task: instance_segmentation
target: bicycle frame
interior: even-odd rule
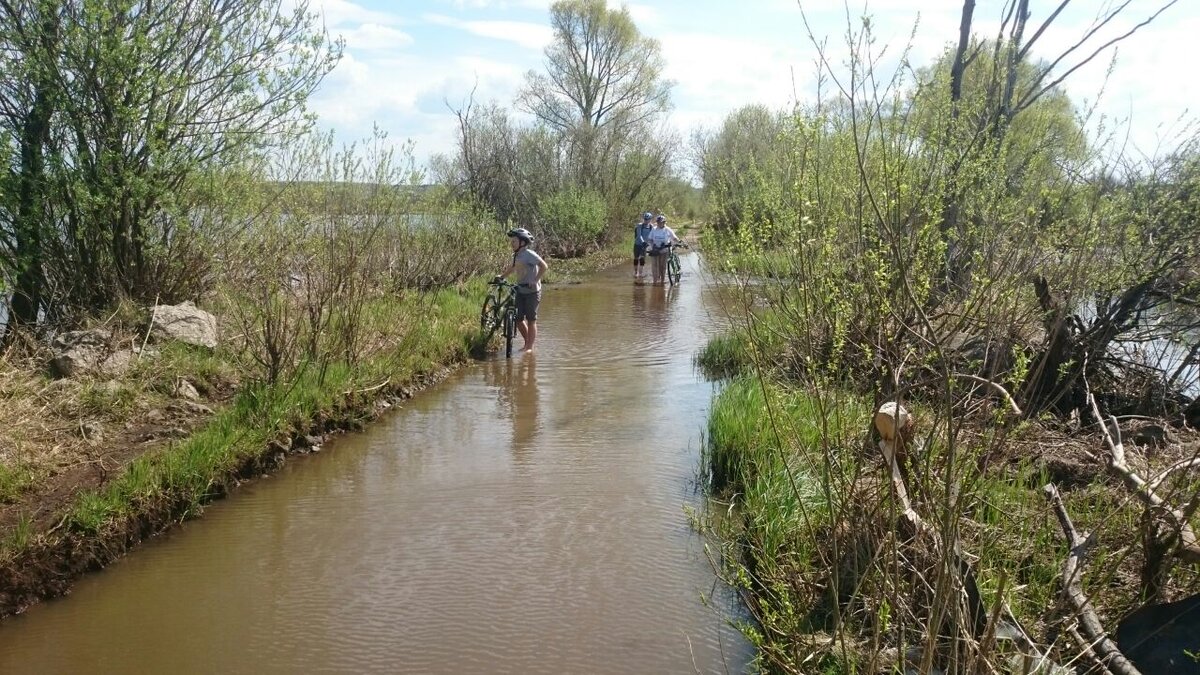
[[[515,326],[516,304],[516,285],[500,279],[489,282],[490,289],[486,297],[481,311],[480,328],[486,335],[486,340],[490,341],[497,329],[502,329],[505,342],[506,357],[511,357],[512,351],[512,344],[516,331]]]
[[[675,286],[680,282],[681,274],[681,264],[676,249],[680,247],[686,248],[690,248],[686,243],[680,242],[671,242],[667,247],[667,255],[666,272],[667,280],[671,286]]]

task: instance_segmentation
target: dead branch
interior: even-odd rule
[[[1029,52],[1037,42],[1045,31],[1065,8],[1069,4],[1071,0],[1062,0],[1058,7],[1054,10],[1035,32],[1034,34],[1024,45],[1020,46],[1020,50],[1018,54],[1018,60],[1025,60]]]
[[[952,373],[951,376],[970,380],[989,387],[1002,396],[1006,401],[1014,413],[1018,416],[1023,416],[1022,410],[1008,391],[1000,384],[982,377],[968,374],[958,373]]]
[[[991,617],[979,591],[975,573],[966,555],[960,550],[957,540],[950,542],[949,550],[943,550],[942,539],[935,526],[922,519],[910,501],[907,480],[898,463],[897,450],[906,440],[905,435],[897,432],[911,419],[898,403],[892,412],[875,417],[874,424],[884,439],[879,441],[879,448],[891,475],[892,486],[901,512],[897,530],[903,541],[925,540],[935,555],[949,563],[953,569],[958,570],[958,580],[965,596],[968,612],[971,616],[973,637],[977,639],[995,629],[1001,621],[1016,632],[1015,643],[1027,654],[1045,661],[1046,655],[1036,644],[1001,597]],[[879,410],[886,411],[888,403]]]
[[[1115,675],[1141,675],[1139,670],[1126,658],[1106,632],[1090,601],[1083,592],[1080,582],[1084,557],[1093,541],[1091,537],[1082,537],[1075,528],[1056,488],[1052,483],[1043,487],[1044,495],[1053,507],[1070,549],[1062,568],[1062,592],[1079,621],[1079,627],[1092,652],[1103,666]]]
[[[352,389],[344,391],[343,395],[347,396],[373,392],[381,389],[391,383],[390,377],[377,384],[360,389]]]
[[[962,83],[967,64],[966,52],[969,46],[973,13],[975,8],[975,0],[964,0],[960,25],[960,34],[951,71],[951,102],[954,107],[951,112],[952,117],[956,118],[959,113],[958,104],[961,98]]]
[[[1017,105],[1014,114],[1027,108],[1043,96],[1046,92],[1051,91],[1077,70],[1084,66],[1109,47],[1122,41],[1152,22],[1161,14],[1179,0],[1169,0],[1154,13],[1123,34],[1112,39],[1100,46],[1061,75],[1048,84],[1043,85],[1044,80],[1050,75],[1054,68],[1076,50],[1084,45],[1089,39],[1122,11],[1130,3],[1127,1],[1113,10],[1096,25],[1091,28],[1076,44],[1065,51],[1038,76],[1029,90]]]
[[[1094,418],[1101,428],[1105,443],[1110,453],[1107,463],[1110,472],[1116,475],[1134,495],[1148,507],[1165,515],[1168,519],[1178,538],[1176,552],[1181,559],[1190,563],[1200,563],[1200,543],[1183,510],[1173,508],[1156,492],[1155,486],[1148,483],[1126,464],[1125,452],[1115,417],[1106,423],[1093,396],[1089,391],[1088,398]]]
[[[1195,468],[1200,468],[1200,458],[1193,458],[1180,461],[1165,469],[1156,477],[1149,481],[1148,486],[1149,490],[1155,490],[1172,474],[1177,472]]]

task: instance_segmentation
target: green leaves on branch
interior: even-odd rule
[[[6,56],[0,63],[0,133],[12,138],[21,160],[6,177],[3,193],[20,195],[0,202],[0,244],[6,268],[28,271],[13,290],[30,305],[19,321],[32,324],[40,316],[62,320],[108,307],[120,299],[174,301],[197,296],[211,282],[210,247],[221,246],[204,235],[214,225],[199,188],[213,172],[241,162],[308,129],[312,120],[304,109],[305,100],[340,57],[341,45],[332,43],[305,1],[287,9],[274,0],[168,3],[143,0],[20,0],[0,4],[0,43]]]
[[[609,9],[606,0],[558,0],[550,8],[554,41],[546,48],[545,73],[530,71],[518,100],[522,106],[550,128],[564,135],[593,131],[612,131],[619,135],[652,120],[669,108],[670,83],[661,78],[665,65],[658,42],[641,34],[634,23],[627,8]],[[586,143],[595,139],[581,139]]]
[[[861,67],[873,62],[868,41],[850,43],[856,69],[834,94],[781,113],[751,104],[730,114],[717,132],[697,138],[701,173],[713,220],[709,251],[726,269],[776,281],[764,295],[802,361],[814,364],[807,375],[839,373],[877,383],[890,363],[909,370],[958,366],[953,346],[981,336],[994,340],[992,362],[1012,364],[1014,353],[1027,361],[1058,331],[1076,353],[1066,361],[1099,369],[1115,340],[1148,328],[1168,340],[1181,323],[1145,319],[1168,299],[1177,305],[1195,302],[1197,286],[1197,153],[1190,143],[1165,160],[1134,167],[1115,162],[1089,144],[1070,98],[1055,88],[1029,97],[1046,65],[999,59],[1008,47],[987,41],[972,41],[957,98],[951,93],[952,51],[928,67],[883,83]],[[1079,382],[1080,368],[1062,369],[1036,358],[1024,367],[1026,382],[1014,373],[985,373],[1010,383],[1019,397],[1055,402]],[[1001,93],[1011,81],[1014,100],[1030,100],[1014,115],[1005,112]],[[1035,382],[1038,373],[1048,374],[1049,382]]]
[[[606,211],[603,199],[595,192],[579,188],[569,187],[544,197],[539,204],[539,217],[543,239],[539,246],[545,252],[558,257],[576,257],[587,253],[593,243],[601,239],[606,225]]]

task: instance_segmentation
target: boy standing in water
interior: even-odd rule
[[[653,215],[649,212],[645,212],[641,223],[635,224],[633,252],[634,279],[639,279],[644,278],[645,255],[649,242],[649,238],[650,234],[653,229],[652,220]]]
[[[548,267],[547,263],[530,248],[534,240],[533,236],[526,228],[514,228],[507,233],[513,253],[512,263],[501,274],[506,277],[517,272],[516,307],[516,325],[524,340],[523,352],[533,352],[537,331],[536,325],[537,312],[540,302],[541,280]]]

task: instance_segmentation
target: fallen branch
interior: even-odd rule
[[[1141,675],[1139,670],[1126,658],[1106,632],[1090,601],[1082,591],[1080,580],[1082,573],[1083,560],[1092,542],[1091,537],[1082,537],[1075,528],[1056,488],[1052,483],[1043,487],[1044,496],[1051,502],[1069,546],[1069,553],[1063,565],[1061,579],[1063,595],[1070,605],[1079,621],[1079,628],[1099,663],[1115,675]]]
[[[1148,483],[1149,490],[1155,490],[1173,473],[1194,468],[1200,468],[1200,458],[1193,458],[1182,460],[1176,463],[1166,469]]]
[[[907,479],[898,462],[901,447],[907,442],[912,429],[911,418],[898,402],[889,402],[880,407],[873,421],[882,438],[879,442],[880,451],[891,476],[892,487],[901,513],[895,528],[904,542],[913,542],[920,538],[927,542],[935,556],[947,562],[958,573],[956,581],[960,587],[971,623],[971,638],[990,640],[995,630],[1002,624],[1014,631],[1013,641],[1025,654],[1035,657],[1040,661],[1048,661],[1047,657],[1020,623],[1001,596],[990,617],[979,588],[974,570],[967,557],[961,550],[956,537],[945,546],[936,527],[921,518],[910,500]]]
[[[153,306],[149,325],[142,343],[141,349],[137,353],[137,360],[141,360],[153,330],[157,316],[158,303],[160,298],[156,294],[156,298]]]
[[[1093,396],[1089,393],[1088,398],[1094,418],[1101,428],[1104,440],[1110,454],[1107,463],[1109,470],[1113,473],[1148,507],[1163,514],[1169,519],[1178,539],[1176,552],[1180,559],[1190,563],[1200,563],[1200,543],[1188,520],[1188,514],[1181,510],[1172,508],[1156,491],[1155,486],[1147,482],[1128,466],[1116,419],[1112,418],[1106,423]]]
[[[348,390],[343,392],[343,395],[348,396],[353,395],[373,392],[383,388],[391,382],[390,377],[378,384],[364,388],[355,390]]]
[[[952,373],[951,376],[970,380],[989,387],[1001,395],[1006,401],[1014,413],[1018,416],[1023,416],[1022,410],[1008,391],[1001,385],[991,380],[981,377],[973,375],[960,373]]]

